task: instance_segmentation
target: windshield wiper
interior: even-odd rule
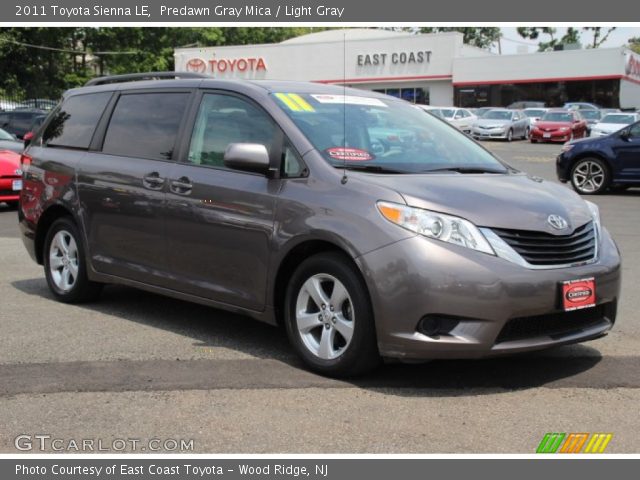
[[[483,173],[489,173],[502,174],[507,173],[507,169],[503,170],[499,170],[487,168],[479,167],[446,167],[442,168],[438,168],[425,170],[420,173],[443,172],[455,172],[464,174]]]
[[[383,166],[377,165],[334,165],[335,169],[336,168],[361,171],[379,173],[386,173],[399,174],[410,173],[404,170],[399,170]]]

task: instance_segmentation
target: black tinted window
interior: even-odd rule
[[[114,110],[104,141],[103,152],[108,154],[155,159],[171,159],[178,131],[186,106],[189,93],[166,93],[125,94],[121,96]]]
[[[111,92],[103,92],[105,93],[90,94],[74,96],[65,101],[60,108],[54,114],[43,135],[43,143],[54,146],[77,148],[88,148],[99,119],[111,96]],[[33,121],[33,115],[28,119]]]

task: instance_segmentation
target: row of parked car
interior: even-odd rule
[[[474,109],[454,107],[439,107],[420,105],[420,108],[445,120],[464,132],[478,139],[501,139],[509,141],[516,139],[530,139],[531,143],[542,142],[566,142],[574,139],[592,136],[596,137],[610,134],[628,125],[640,120],[640,112],[622,112],[618,109],[604,109],[588,103],[568,103],[562,108],[532,107],[521,109],[486,107]]]
[[[21,153],[24,149],[24,142],[30,140],[44,122],[48,114],[56,105],[56,101],[45,99],[33,99],[18,103],[0,99],[0,203],[4,202],[11,207],[17,207],[20,193],[23,185],[22,178],[22,170],[20,164]]]

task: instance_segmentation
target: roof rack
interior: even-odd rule
[[[163,72],[150,72],[105,76],[94,78],[86,82],[84,86],[92,86],[133,81],[166,79],[175,79],[184,78],[188,79],[193,78],[211,78],[207,75],[193,72],[174,72],[167,71]]]

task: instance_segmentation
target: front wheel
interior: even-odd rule
[[[513,131],[514,130],[510,129],[507,134],[507,139],[506,137],[507,142],[512,142],[513,138]]]
[[[68,217],[62,217],[54,222],[47,233],[44,244],[44,250],[43,255],[46,280],[51,291],[58,300],[67,303],[79,303],[94,300],[99,295],[102,285],[89,280],[87,276],[85,256],[80,234],[76,224]]]
[[[599,194],[605,191],[608,187],[610,183],[610,176],[608,167],[603,161],[597,158],[584,158],[575,163],[571,171],[571,182],[574,189],[579,193],[585,195]]]
[[[340,377],[360,375],[375,368],[381,362],[377,347],[373,313],[366,287],[357,270],[348,258],[338,253],[323,253],[311,257],[302,262],[293,275],[288,286],[285,301],[285,320],[288,337],[293,347],[311,369],[324,375]]]

